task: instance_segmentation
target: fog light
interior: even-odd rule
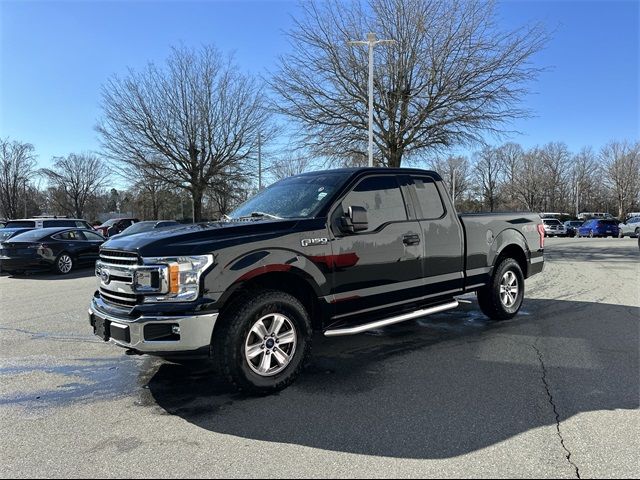
[[[180,335],[181,331],[180,326],[178,325],[173,325],[172,328],[172,334],[176,335]]]

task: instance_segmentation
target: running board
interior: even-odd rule
[[[455,298],[453,301],[443,304],[419,310],[405,314],[349,328],[344,328],[328,330],[323,334],[327,337],[332,337],[353,335],[380,328],[417,318],[445,311],[458,307],[459,303]]]

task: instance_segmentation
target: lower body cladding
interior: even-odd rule
[[[135,319],[118,317],[104,312],[97,308],[94,300],[89,310],[89,319],[95,335],[103,339],[124,348],[140,354],[153,354],[161,356],[182,356],[192,354],[196,356],[206,356],[209,352],[212,335],[219,313],[210,313],[187,316],[147,317],[143,316]]]

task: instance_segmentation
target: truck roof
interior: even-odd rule
[[[399,175],[416,174],[428,174],[438,180],[442,180],[441,176],[435,171],[413,168],[398,168],[376,167],[350,167],[348,168],[342,168],[322,170],[302,173],[298,176],[309,176],[321,174],[342,173],[350,174],[350,176],[355,176],[359,174],[367,172],[376,173],[390,173]]]

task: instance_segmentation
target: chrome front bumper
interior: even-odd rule
[[[95,331],[96,319],[105,320],[109,325],[109,330],[115,329],[119,332],[128,329],[128,335],[129,341],[113,338],[109,335],[108,341],[123,348],[129,349],[142,353],[183,353],[192,352],[206,348],[210,346],[213,331],[219,314],[213,313],[189,316],[155,316],[149,317],[143,316],[135,319],[123,318],[106,313],[97,307],[98,299],[94,298],[89,309],[89,320]],[[145,338],[145,328],[149,325],[163,325],[178,326],[179,334],[175,340],[149,340]]]

